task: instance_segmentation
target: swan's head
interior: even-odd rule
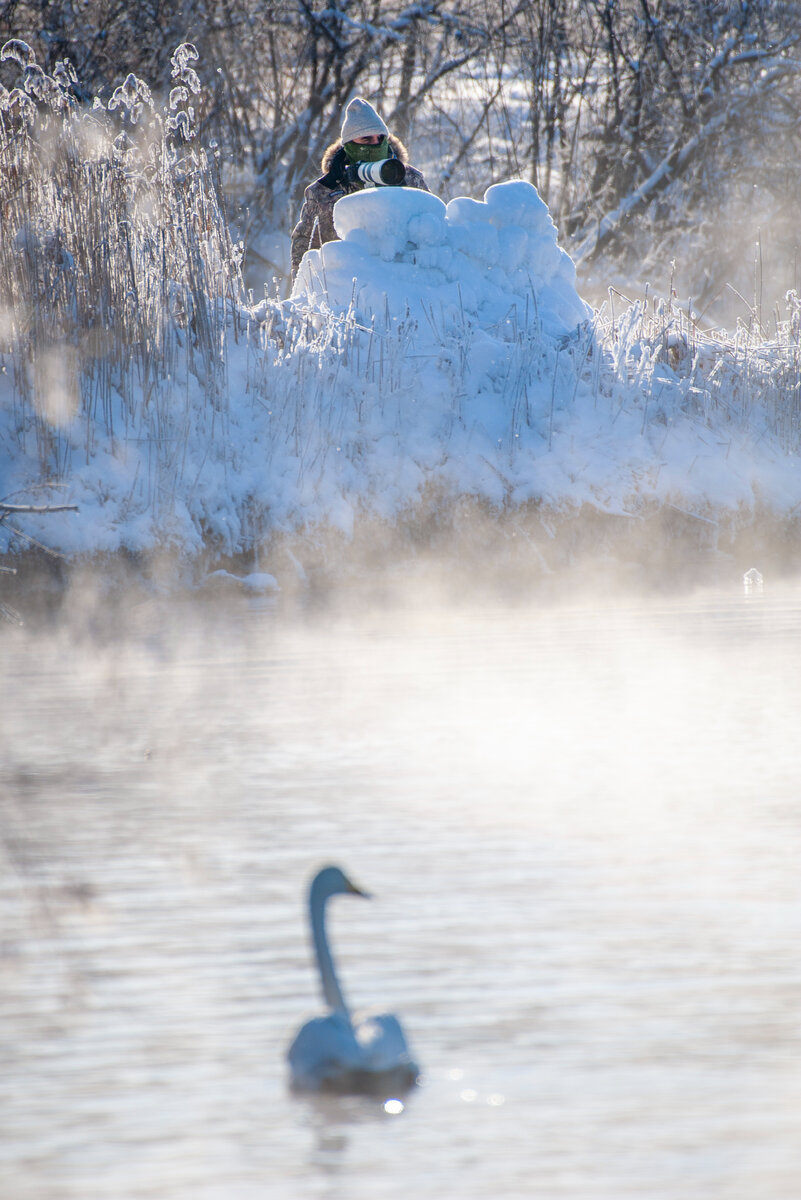
[[[310,890],[310,898],[312,902],[323,902],[331,896],[338,894],[350,894],[369,898],[369,894],[355,885],[338,866],[330,865],[319,870],[312,880]]]

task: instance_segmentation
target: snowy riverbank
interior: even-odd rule
[[[20,389],[25,354],[7,342],[0,378],[0,467],[6,500],[77,504],[79,512],[17,517],[0,524],[4,551],[18,552],[36,540],[74,561],[112,554],[201,562],[204,573],[220,563],[256,561],[261,572],[303,578],[315,564],[336,574],[335,558],[367,563],[402,554],[459,558],[461,543],[497,556],[498,542],[514,544],[513,557],[533,573],[554,571],[583,551],[669,561],[674,538],[704,554],[731,556],[736,543],[779,539],[790,555],[801,499],[796,351],[792,312],[780,339],[759,346],[702,337],[672,313],[636,305],[617,316],[591,311],[578,294],[574,268],[534,187],[515,181],[491,188],[482,203],[461,197],[445,206],[436,196],[404,189],[377,189],[347,198],[336,207],[341,240],[307,256],[291,299],[244,305],[221,299],[213,308],[221,330],[211,372],[191,320],[172,311],[171,361],[156,382],[55,351],[32,388]]]

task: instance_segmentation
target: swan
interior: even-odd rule
[[[369,894],[354,885],[338,866],[327,866],[318,871],[312,880],[309,891],[309,912],[313,943],[325,1001],[330,1010],[326,1015],[311,1019],[300,1028],[288,1051],[292,1088],[298,1091],[324,1091],[346,1093],[390,1094],[413,1087],[418,1075],[418,1067],[412,1060],[400,1022],[394,1014],[366,1015],[358,1019],[352,1018],[338,981],[325,930],[325,906],[331,896],[345,894],[369,898]]]

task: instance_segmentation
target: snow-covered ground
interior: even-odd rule
[[[342,240],[307,254],[289,301],[265,300],[230,313],[215,401],[211,404],[207,373],[190,351],[177,361],[154,424],[152,402],[127,407],[143,414],[139,423],[118,417],[111,437],[95,406],[64,404],[66,358],[55,359],[35,418],[22,410],[11,355],[0,359],[0,499],[77,504],[80,512],[15,518],[0,524],[0,549],[27,544],[12,533],[12,526],[70,556],[125,549],[146,553],[167,545],[187,556],[213,544],[223,555],[266,545],[278,534],[334,528],[347,538],[367,519],[394,524],[422,502],[446,505],[469,498],[500,516],[519,509],[552,516],[589,506],[602,513],[636,515],[655,505],[669,505],[709,521],[726,514],[746,523],[761,511],[788,519],[801,510],[796,383],[787,381],[787,348],[719,346],[680,329],[671,315],[634,307],[619,315],[594,312],[579,296],[573,264],[562,248],[546,207],[531,184],[513,181],[490,188],[482,201],[459,197],[447,205],[431,194],[409,189],[372,189],[339,201],[335,220]],[[54,458],[61,464],[57,487],[41,489],[34,421],[47,422]]]

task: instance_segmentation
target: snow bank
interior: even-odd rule
[[[125,547],[142,551],[167,545],[192,554],[210,542],[227,552],[249,549],[277,532],[333,526],[349,537],[363,516],[397,523],[425,497],[438,496],[442,505],[472,497],[490,512],[513,513],[526,504],[546,513],[575,513],[585,504],[602,513],[636,517],[650,504],[697,512],[713,526],[717,513],[754,514],[762,505],[789,516],[801,503],[801,484],[793,439],[780,443],[783,395],[763,386],[772,369],[763,355],[760,378],[722,351],[705,362],[690,347],[679,364],[674,333],[657,335],[636,306],[606,329],[578,293],[573,263],[561,248],[547,208],[531,185],[514,180],[488,189],[483,202],[461,197],[446,205],[434,195],[410,189],[374,189],[341,199],[334,212],[341,240],[305,255],[291,298],[243,308],[230,320],[214,383],[193,349],[192,328],[178,328],[175,353],[156,392],[136,393],[131,374],[102,376],[125,381],[124,421],[118,401],[113,436],[102,428],[98,401],[47,433],[62,469],[54,499],[80,504],[80,513],[16,521],[31,535],[71,555]],[[33,488],[43,450],[41,409],[25,426],[11,368],[0,362],[0,469],[6,498],[46,500],[48,494]],[[99,384],[82,388],[91,398]]]

